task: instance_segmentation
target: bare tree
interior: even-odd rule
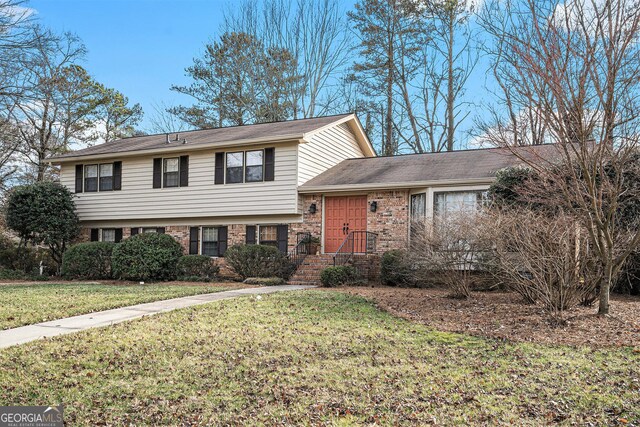
[[[414,78],[409,82],[399,77],[398,85],[404,100],[403,106],[410,126],[410,132],[401,135],[414,152],[436,152],[453,150],[456,144],[456,132],[470,114],[469,104],[464,98],[467,82],[478,61],[478,51],[476,45],[477,32],[473,28],[470,21],[474,13],[474,2],[467,0],[424,0],[414,12],[421,21],[420,28],[423,34],[420,40],[422,46],[418,63],[420,68],[413,72]]]
[[[640,43],[640,9],[633,0],[579,0],[557,1],[506,0],[489,4],[481,20],[483,27],[495,37],[495,44],[501,48],[494,54],[510,66],[502,70],[504,95],[509,105],[499,121],[507,129],[515,114],[531,114],[547,133],[541,139],[557,143],[557,159],[561,166],[533,157],[522,157],[523,161],[538,173],[546,190],[541,194],[548,204],[559,206],[578,220],[587,232],[598,261],[597,271],[601,271],[599,314],[608,314],[610,288],[628,256],[640,243],[640,227],[620,222],[622,200],[631,193],[638,198],[638,189],[627,187],[625,178],[628,171],[638,167],[635,161],[640,135]],[[488,135],[492,144],[509,147],[521,144],[524,139],[515,134],[498,132]]]
[[[149,118],[149,122],[150,124],[148,129],[149,133],[155,134],[179,132],[191,129],[186,123],[170,112],[173,107],[163,102],[152,104],[153,112]]]
[[[240,32],[249,34],[262,41],[267,48],[284,49],[289,52],[296,67],[296,74],[301,77],[290,87],[287,95],[292,106],[292,119],[320,116],[341,109],[342,105],[338,96],[339,80],[350,58],[350,42],[345,12],[338,0],[323,0],[311,2],[303,0],[266,0],[259,2],[245,0],[225,13],[223,32]]]
[[[434,219],[433,224],[422,222],[412,224],[411,245],[409,255],[412,262],[416,267],[414,273],[416,282],[421,283],[433,281],[434,277],[443,283],[450,291],[453,298],[467,298],[471,296],[472,285],[476,280],[482,254],[488,250],[488,244],[487,235],[481,226],[481,217],[479,213],[461,211]]]
[[[591,303],[597,294],[597,263],[594,263],[593,254],[586,231],[572,216],[561,212],[556,212],[551,215],[547,212],[538,212],[527,209],[518,208],[503,210],[497,209],[485,214],[483,228],[492,240],[491,256],[484,257],[490,271],[510,289],[518,293],[529,303],[539,303],[557,319],[561,320],[562,312],[580,303]]]

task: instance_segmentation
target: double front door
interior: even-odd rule
[[[367,231],[367,195],[364,196],[351,196],[329,197],[325,197],[325,216],[324,239],[324,253],[335,253],[351,231]],[[366,243],[366,237],[357,237],[354,242],[354,248],[355,252],[364,252]],[[358,248],[360,244],[364,248]]]

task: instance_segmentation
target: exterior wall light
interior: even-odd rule
[[[370,211],[372,212],[376,212],[377,210],[377,201],[373,201],[371,202],[370,203]]]
[[[311,214],[315,214],[317,210],[317,206],[316,203],[312,203],[309,208],[309,213]]]

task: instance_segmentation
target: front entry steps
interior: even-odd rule
[[[324,254],[320,255],[311,255],[307,256],[290,279],[288,283],[291,285],[310,285],[315,286],[320,285],[320,275],[323,269],[334,265],[334,259],[333,254]],[[378,255],[371,254],[367,255],[354,255],[348,264],[354,266],[365,280],[369,282],[374,282],[379,280],[380,257]]]
[[[288,283],[292,285],[320,285],[320,274],[323,269],[330,266],[333,266],[333,254],[323,254],[321,255],[308,255],[300,265],[290,279]]]

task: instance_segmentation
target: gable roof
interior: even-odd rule
[[[360,142],[366,146],[372,146],[362,129],[357,118],[354,114],[339,114],[341,115],[328,116],[306,119],[209,129],[180,132],[169,134],[170,143],[166,142],[167,134],[146,135],[126,138],[105,143],[55,156],[48,159],[54,162],[80,160],[91,157],[105,157],[109,155],[131,155],[158,152],[166,152],[210,148],[232,144],[246,144],[293,140],[301,140],[329,126],[351,121],[354,133],[361,131],[362,135],[357,135]],[[174,140],[178,134],[178,141]],[[183,139],[187,141],[185,146]]]
[[[300,188],[300,192],[307,193],[319,191],[346,191],[359,189],[394,188],[409,188],[423,186],[454,184],[490,183],[495,177],[497,171],[505,168],[522,164],[522,160],[508,148],[487,148],[434,153],[404,155],[385,157],[347,159],[303,184]],[[558,146],[554,144],[515,148],[518,155],[527,158],[539,158],[550,162],[559,157]]]

